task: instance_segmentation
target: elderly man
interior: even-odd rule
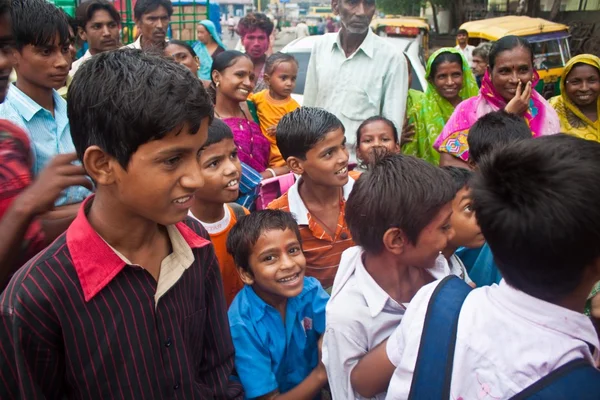
[[[173,7],[170,0],[138,0],[134,9],[134,16],[135,22],[140,34],[136,41],[128,45],[127,48],[132,48],[146,50],[154,50],[158,52],[162,52],[166,45],[166,36],[171,17],[173,13]]]

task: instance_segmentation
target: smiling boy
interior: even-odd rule
[[[187,69],[163,58],[131,50],[101,53],[83,64],[74,79],[68,94],[69,113],[77,155],[97,187],[96,195],[87,199],[67,232],[16,273],[0,300],[2,347],[0,354],[0,398],[98,399],[117,398],[146,399],[183,398],[187,399],[242,398],[242,387],[227,380],[233,369],[233,347],[228,327],[221,279],[213,248],[201,225],[186,218],[194,193],[202,187],[203,181],[198,159],[213,112],[209,96]]]
[[[307,264],[307,275],[317,278],[326,290],[331,287],[339,265],[342,252],[354,244],[345,222],[345,204],[354,184],[354,179],[348,176],[348,164],[349,158],[346,142],[344,127],[338,118],[323,109],[308,107],[303,107],[283,116],[277,127],[276,137],[277,145],[290,170],[300,177],[286,194],[269,204],[268,208],[289,211],[294,215],[300,228]]]

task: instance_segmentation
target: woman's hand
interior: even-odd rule
[[[519,82],[515,96],[512,100],[511,99],[505,108],[506,112],[522,116],[529,109],[529,105],[533,89],[531,81],[530,81],[525,85],[525,89],[523,89],[523,85],[521,81]]]

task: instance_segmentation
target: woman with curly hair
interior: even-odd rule
[[[238,33],[246,53],[253,62],[256,79],[255,93],[267,88],[263,79],[265,64],[270,43],[270,37],[274,29],[274,24],[264,13],[249,13],[238,22]]]

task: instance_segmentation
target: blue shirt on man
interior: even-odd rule
[[[11,83],[4,103],[0,104],[0,118],[7,119],[23,129],[28,135],[32,143],[33,163],[33,174],[36,178],[55,155],[75,152],[74,144],[71,137],[70,128],[67,112],[67,102],[53,89],[54,115],[37,103]],[[64,191],[56,202],[56,206],[79,203],[92,193],[83,186],[72,186]]]
[[[285,325],[279,312],[259,298],[251,286],[246,285],[238,294],[231,305],[228,313],[235,350],[235,366],[247,398],[255,398],[269,393],[277,389],[282,393],[289,391],[303,381],[318,364],[318,341],[325,328],[325,309],[329,296],[315,278],[304,278],[304,287],[300,295],[287,299],[286,318]]]

